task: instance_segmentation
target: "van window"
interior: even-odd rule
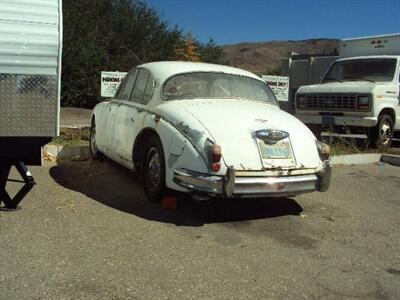
[[[385,82],[392,81],[395,73],[396,64],[396,60],[391,58],[373,58],[369,59],[360,59],[344,60],[338,61],[333,64],[322,82],[323,83],[331,81],[362,81],[381,82]]]

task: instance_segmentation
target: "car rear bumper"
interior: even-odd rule
[[[319,172],[315,174],[289,176],[265,177],[236,177],[234,168],[230,167],[224,177],[200,173],[184,169],[174,170],[174,182],[192,192],[203,193],[213,196],[236,197],[283,197],[292,196],[304,193],[316,191],[325,191],[329,188],[331,176],[331,167],[327,161],[324,168]]]

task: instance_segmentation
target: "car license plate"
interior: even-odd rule
[[[262,155],[264,159],[291,159],[292,157],[292,151],[289,142],[277,142],[279,143],[268,145],[263,144],[262,151]]]

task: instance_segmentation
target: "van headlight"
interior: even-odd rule
[[[306,99],[305,95],[298,95],[297,98],[297,107],[300,108],[305,108],[306,106]]]
[[[364,95],[362,96],[358,96],[357,98],[357,102],[358,110],[367,111],[371,110],[370,109],[370,97],[368,95]]]

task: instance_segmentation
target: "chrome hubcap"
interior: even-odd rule
[[[160,168],[161,170],[160,161],[160,157],[157,151],[157,149],[153,148],[149,151],[150,159],[148,163],[148,176],[150,181],[153,186],[154,187],[158,186],[160,182]]]
[[[384,122],[381,127],[381,140],[383,144],[387,144],[390,140],[391,136],[391,128],[389,123],[388,122]]]

